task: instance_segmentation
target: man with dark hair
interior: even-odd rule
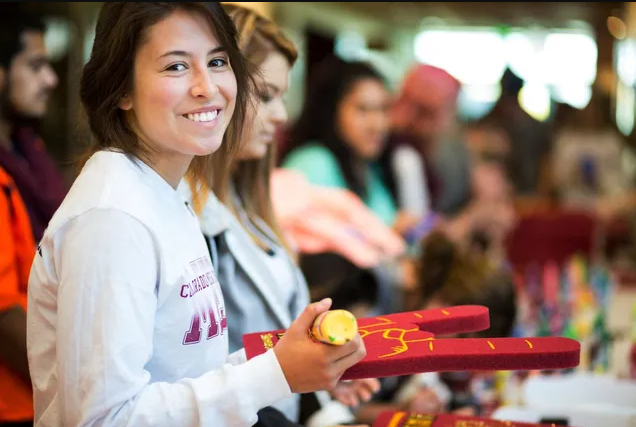
[[[35,126],[46,113],[49,99],[53,90],[57,85],[58,79],[50,63],[44,43],[44,25],[41,21],[28,17],[11,14],[2,18],[0,25],[0,165],[12,178],[28,210],[36,242],[40,239],[50,219],[66,194],[67,188],[59,171],[51,158],[46,151],[44,144],[34,131]]]
[[[67,191],[63,178],[33,129],[46,112],[49,98],[57,83],[57,77],[50,64],[44,42],[44,24],[38,20],[13,13],[3,13],[0,24],[0,174],[6,179],[0,180],[0,224],[0,317],[0,426],[33,425],[33,403],[26,349],[26,290],[30,265],[36,250],[35,243],[39,240],[51,217],[62,201]]]

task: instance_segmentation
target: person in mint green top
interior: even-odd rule
[[[318,143],[311,143],[297,149],[288,156],[283,165],[286,169],[292,169],[302,172],[312,184],[326,187],[349,188],[344,175],[336,157],[328,148]],[[376,163],[370,162],[365,169],[366,193],[363,198],[366,205],[387,225],[393,225],[397,214],[397,209],[395,201],[391,192],[385,183],[381,167]]]
[[[290,143],[282,157],[282,167],[302,172],[313,185],[348,189],[356,193],[375,214],[389,226],[394,226],[398,216],[398,209],[394,189],[394,181],[387,162],[383,157],[389,129],[389,111],[391,96],[382,77],[368,64],[361,62],[346,62],[334,57],[322,63],[316,71],[303,111],[292,130]]]

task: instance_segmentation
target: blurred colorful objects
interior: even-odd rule
[[[576,255],[561,264],[550,262],[529,264],[524,273],[516,275],[518,289],[518,320],[514,332],[514,336],[562,336],[578,340],[582,344],[581,362],[577,370],[603,374],[610,373],[610,357],[614,338],[608,327],[607,318],[611,296],[615,291],[615,281],[609,268],[601,263],[589,263],[584,256]],[[492,387],[498,397],[493,399],[503,405],[523,405],[522,387],[526,379],[538,375],[567,375],[568,371],[556,372],[497,372]],[[632,354],[632,375],[636,379],[636,307],[634,307],[634,342]],[[489,394],[482,392],[485,397]]]
[[[607,326],[607,312],[614,287],[614,282],[609,270],[604,264],[589,264],[583,256],[573,256],[562,265],[550,261],[541,266],[533,265],[528,268],[520,289],[520,301],[521,307],[517,330],[528,336],[563,336],[579,340],[587,351],[583,352],[579,369],[600,372],[607,372],[609,368],[609,352],[611,348],[612,338]]]

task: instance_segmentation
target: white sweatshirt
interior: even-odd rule
[[[89,160],[47,228],[34,260],[29,284],[28,313],[28,353],[33,385],[36,427],[113,426],[179,426],[248,427],[257,421],[257,411],[291,395],[291,391],[273,351],[242,364],[234,366],[228,359],[227,322],[222,294],[196,217],[176,191],[148,166],[121,153],[99,152]],[[242,363],[245,358],[238,354],[233,359]]]

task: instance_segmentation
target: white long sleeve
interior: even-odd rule
[[[247,361],[247,357],[246,353],[245,348],[241,348],[243,349],[238,350],[233,353],[230,354],[227,361],[230,365],[239,365],[244,363]]]
[[[407,146],[401,146],[396,149],[391,162],[396,180],[399,208],[421,219],[427,214],[430,209],[430,201],[428,195],[426,177],[423,164],[415,149]]]
[[[43,256],[36,258],[32,275],[33,301],[41,300],[52,287],[44,278],[54,272],[58,276],[55,325],[45,325],[50,313],[38,313],[41,303],[36,305],[30,319],[30,357],[36,396],[36,413],[41,414],[39,426],[162,427],[175,426],[248,427],[257,421],[256,411],[292,394],[273,351],[237,366],[222,361],[227,360],[227,330],[192,345],[181,344],[189,328],[192,312],[208,304],[222,306],[217,297],[218,282],[204,289],[196,288],[197,296],[185,299],[183,286],[168,287],[164,284],[172,270],[157,267],[167,261],[159,253],[156,240],[142,223],[119,210],[91,210],[73,220],[47,244],[42,245]],[[241,354],[235,354],[230,362],[242,362]],[[47,354],[56,362],[42,362]],[[58,416],[50,417],[49,411],[56,411]],[[54,331],[48,330],[46,326],[54,326]]]

